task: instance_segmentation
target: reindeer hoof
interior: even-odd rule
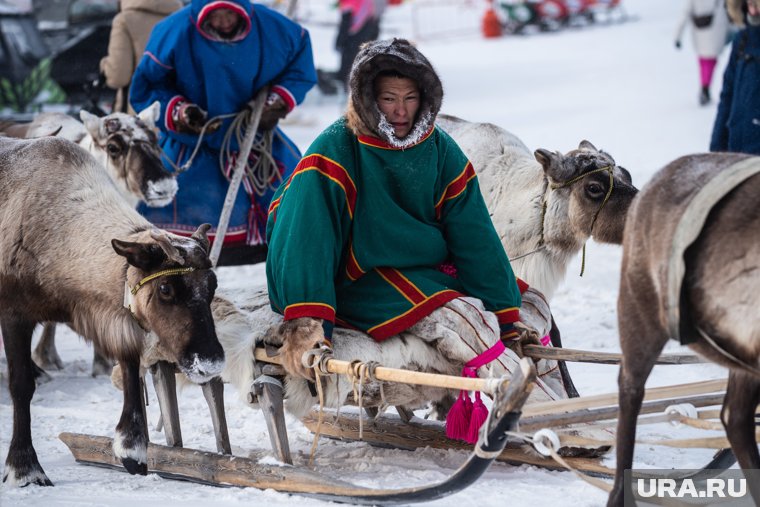
[[[14,468],[6,464],[6,469],[2,481],[9,486],[22,488],[33,484],[40,486],[53,486],[53,484],[39,466],[34,467],[26,473],[20,473]]]
[[[148,470],[146,463],[141,463],[131,458],[123,458],[121,461],[124,467],[130,474],[135,475],[147,475]]]

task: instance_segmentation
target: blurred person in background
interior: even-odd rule
[[[108,47],[108,54],[100,61],[100,71],[104,75],[106,85],[111,88],[117,90],[113,111],[135,113],[129,104],[128,95],[128,89],[134,72],[144,52],[151,31],[156,24],[167,16],[183,7],[181,0],[119,0],[119,13],[114,17],[111,29]]]
[[[724,74],[722,88],[710,145],[710,151],[728,151],[760,155],[760,0],[728,0],[726,6],[733,22],[742,29],[734,36],[731,54]]]
[[[710,87],[717,60],[730,38],[731,26],[723,4],[723,0],[687,0],[682,18],[678,25],[675,38],[675,45],[677,49],[681,49],[683,33],[688,25],[691,29],[693,45],[698,59],[700,78],[699,105],[707,105],[711,100]]]
[[[179,189],[174,202],[164,208],[149,208],[141,205],[138,210],[155,225],[175,233],[189,235],[202,223],[218,224],[242,140],[246,130],[243,122],[252,101],[262,89],[269,89],[242,186],[235,198],[218,265],[248,264],[265,260],[265,231],[267,212],[274,190],[289,177],[300,158],[300,150],[278,127],[278,122],[299,104],[316,81],[310,37],[306,29],[268,7],[245,0],[193,0],[190,4],[156,24],[132,81],[129,98],[135,110],[142,110],[158,99],[162,107],[158,123],[167,169],[180,171],[178,178]],[[214,227],[209,232],[209,239],[217,239]]]
[[[349,72],[362,44],[375,40],[379,37],[381,18],[387,4],[387,0],[339,0],[338,4],[341,14],[341,18],[335,42],[335,48],[340,54],[340,65],[337,71],[331,72],[319,71],[320,77],[319,87],[322,92],[329,95],[336,94],[340,86],[345,92],[348,88]]]

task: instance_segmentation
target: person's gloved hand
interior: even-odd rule
[[[258,128],[259,131],[268,131],[274,129],[279,121],[287,116],[288,112],[288,108],[287,105],[280,95],[272,91],[268,96],[262,111]]]
[[[303,354],[310,350],[329,346],[329,342],[325,339],[324,330],[321,319],[302,317],[283,322],[278,328],[277,333],[282,340],[282,344],[279,355],[282,359],[282,365],[290,375],[303,377],[308,380],[314,380],[313,370],[305,367],[302,362]]]
[[[681,42],[680,40],[676,40],[675,43],[675,48],[680,50],[681,48]]]
[[[172,118],[176,132],[188,134],[200,134],[207,119],[207,112],[202,109],[197,105],[186,101],[182,101],[175,106],[172,114]],[[211,133],[217,130],[222,122],[216,121],[208,125],[206,129],[206,133]]]
[[[507,347],[513,350],[519,357],[523,357],[522,347],[525,345],[541,345],[541,337],[537,331],[519,321],[512,324],[502,324],[500,329],[501,333],[501,339]]]

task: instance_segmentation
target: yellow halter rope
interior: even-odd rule
[[[602,203],[595,213],[591,223],[590,233],[593,232],[593,228],[600,212],[608,201],[613,190],[614,184],[614,176],[613,174],[615,165],[609,165],[601,167],[580,175],[568,181],[557,184],[551,183],[550,188],[552,191],[569,186],[593,174],[601,172],[607,172],[609,176],[609,187]],[[544,223],[548,200],[544,190],[544,198],[541,213],[541,226],[539,244],[539,248],[530,253],[540,250],[544,247]],[[583,276],[585,269],[585,250],[586,244],[584,243],[582,250],[582,262],[580,276]],[[524,254],[515,258],[523,257],[528,254]]]
[[[136,295],[136,294],[140,288],[149,282],[157,278],[162,276],[177,275],[185,274],[191,272],[195,270],[192,266],[187,268],[173,268],[164,270],[157,272],[145,277],[138,282],[135,286],[130,288],[131,295]]]

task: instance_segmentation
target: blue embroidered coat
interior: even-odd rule
[[[200,136],[177,133],[171,118],[172,107],[180,100],[190,101],[207,111],[209,118],[240,112],[262,87],[269,85],[285,102],[290,110],[300,103],[316,81],[310,38],[306,30],[282,15],[262,5],[253,5],[247,0],[193,0],[191,4],[169,16],[154,28],[143,56],[134,74],[129,97],[135,110],[140,111],[158,100],[161,104],[160,128],[162,149],[176,166],[181,166],[190,158]],[[218,131],[204,135],[190,169],[178,175],[179,190],[173,203],[163,208],[151,208],[141,205],[139,211],[155,225],[177,233],[191,233],[202,223],[218,224],[228,186],[228,179],[220,167],[220,150],[233,118],[226,118]],[[274,192],[272,188],[260,196],[254,192],[251,198],[241,184],[229,223],[225,243],[239,243],[247,238],[249,244],[263,242],[267,210]],[[272,149],[280,177],[286,181],[301,157],[296,145],[276,127]],[[235,37],[225,40],[215,36],[205,25],[211,12],[220,8],[231,9],[240,15],[243,23]],[[237,140],[232,135],[232,151],[238,151]],[[224,165],[229,169],[235,165],[227,160]],[[279,178],[273,178],[273,188],[279,184]],[[165,160],[167,167],[173,170],[172,164]],[[213,238],[215,229],[208,235]]]

